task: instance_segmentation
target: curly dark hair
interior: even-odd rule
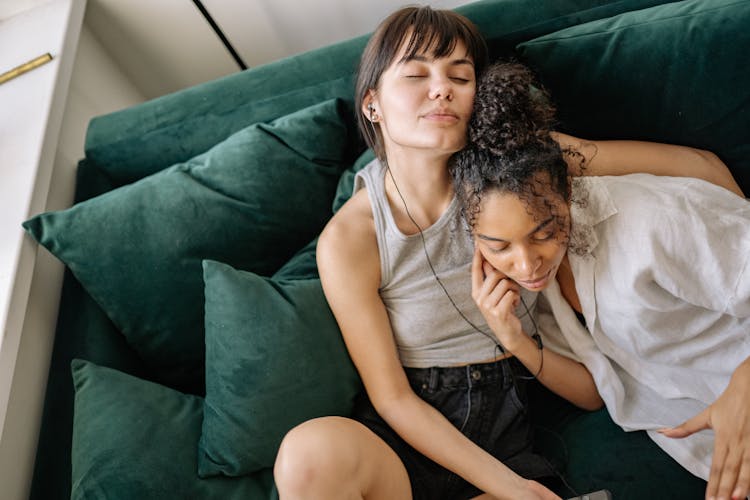
[[[523,200],[532,217],[544,212],[558,219],[558,227],[564,228],[563,220],[567,215],[559,212],[559,201],[570,202],[570,187],[567,162],[559,145],[550,135],[555,123],[555,110],[546,91],[537,83],[531,70],[519,63],[496,63],[488,67],[479,79],[472,118],[468,130],[469,138],[467,146],[451,158],[450,168],[457,197],[460,203],[462,213],[472,231],[480,211],[482,196],[489,192],[513,193]],[[566,238],[567,231],[559,236]]]

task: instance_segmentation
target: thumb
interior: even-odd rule
[[[683,438],[691,435],[697,432],[711,427],[710,414],[710,406],[700,413],[676,427],[663,429],[658,430],[661,434],[671,438]]]

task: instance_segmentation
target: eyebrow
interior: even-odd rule
[[[553,221],[553,216],[538,224],[531,232],[529,232],[527,236],[529,236],[541,230],[548,225]],[[507,243],[507,241],[503,239],[489,236],[479,233],[476,234],[477,238],[487,241],[494,242],[500,242]]]
[[[412,61],[425,62],[429,62],[435,59],[433,58],[429,58],[423,55],[404,56],[399,62],[401,64]],[[460,59],[451,60],[450,63],[452,66],[469,65],[473,67],[474,65],[473,61],[468,58],[462,58]]]

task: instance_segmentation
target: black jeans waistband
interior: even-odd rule
[[[526,368],[513,356],[492,362],[464,365],[463,366],[447,367],[414,368],[404,367],[407,377],[413,386],[419,386],[432,391],[439,389],[459,389],[494,384],[500,384],[504,387],[514,383],[516,374],[522,373]]]

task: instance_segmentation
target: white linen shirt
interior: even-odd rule
[[[735,368],[750,355],[750,202],[728,191],[700,180],[637,174],[611,177],[585,177],[574,179],[571,209],[571,241],[568,255],[587,328],[583,327],[563,297],[556,281],[543,294],[547,302],[539,305],[540,326],[549,342],[556,336],[552,348],[583,362],[588,367],[614,421],[626,430],[647,430],[650,437],[690,472],[707,480],[713,451],[713,431],[703,431],[683,439],[669,439],[654,430],[678,425],[705,409],[724,391]],[[544,316],[550,309],[556,321]]]

